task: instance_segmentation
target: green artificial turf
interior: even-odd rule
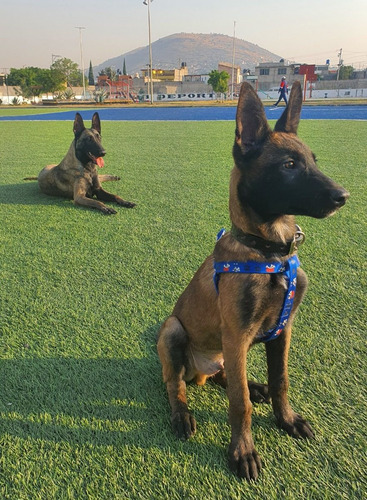
[[[12,117],[26,115],[42,114],[51,113],[61,112],[71,110],[68,108],[64,109],[60,107],[35,106],[29,107],[31,106],[0,106],[0,117]]]
[[[256,483],[241,482],[228,471],[226,454],[230,436],[227,414],[228,404],[225,391],[214,385],[188,387],[188,402],[198,423],[197,435],[187,443],[177,441],[171,432],[168,402],[155,346],[156,332],[202,261],[213,249],[216,232],[222,227],[229,228],[228,190],[234,122],[102,122],[103,143],[107,151],[105,173],[122,176],[120,182],[104,184],[107,189],[139,205],[132,210],[119,207],[115,216],[104,216],[100,212],[74,207],[71,201],[41,195],[36,182],[22,181],[23,177],[35,175],[47,164],[60,162],[71,142],[71,122],[0,122],[1,287],[0,298],[0,499],[193,499],[360,499],[366,497],[366,306],[366,148],[367,122],[335,121],[303,121],[298,134],[314,149],[321,169],[350,191],[351,198],[340,212],[328,220],[297,219],[307,236],[298,256],[309,277],[309,289],[295,323],[289,363],[291,404],[309,420],[316,434],[315,442],[294,440],[276,428],[270,405],[253,405],[253,436],[265,467]],[[249,354],[249,377],[264,382],[266,378],[264,347],[259,346]]]

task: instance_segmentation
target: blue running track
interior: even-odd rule
[[[98,110],[101,120],[118,121],[212,121],[217,120],[234,121],[235,117],[236,107],[216,107],[204,106],[202,107],[155,107],[151,108],[147,107],[115,108],[96,108],[80,111],[84,119],[90,120],[94,112]],[[367,120],[367,105],[311,106],[305,105],[302,110],[301,119],[313,119],[320,120],[324,119],[351,120]],[[7,116],[0,117],[0,121],[65,121],[74,120],[76,109],[63,112],[53,112],[41,114],[18,116],[11,117]],[[278,119],[285,107],[273,108],[266,107],[265,110],[268,119]]]

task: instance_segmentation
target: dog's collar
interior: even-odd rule
[[[298,248],[305,240],[305,235],[301,230],[300,226],[296,225],[296,230],[293,239],[285,243],[278,243],[270,241],[248,233],[244,233],[243,231],[233,224],[231,230],[232,236],[239,242],[247,246],[263,253],[265,257],[270,257],[276,254],[282,256],[292,255],[293,253],[297,252]]]

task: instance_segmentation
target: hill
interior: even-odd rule
[[[169,69],[180,66],[182,62],[186,62],[189,74],[206,74],[217,68],[218,62],[232,62],[233,38],[229,36],[218,34],[195,34],[182,33],[171,35],[160,39],[152,43],[152,59],[154,68]],[[240,65],[242,69],[248,68],[253,69],[260,61],[278,61],[281,57],[252,43],[236,38],[235,45],[235,64]],[[127,72],[132,75],[147,67],[149,60],[148,45],[107,60],[93,68],[96,76],[100,70],[110,66],[122,70],[125,58]]]

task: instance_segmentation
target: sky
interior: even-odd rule
[[[152,42],[175,33],[216,33],[234,36],[234,22],[236,37],[258,45],[290,61],[321,65],[329,58],[332,65],[338,64],[338,54],[341,48],[344,65],[352,65],[357,69],[367,67],[367,0],[297,0],[293,1],[257,0],[151,0],[151,30]],[[29,66],[48,68],[57,57],[66,57],[81,65],[80,32],[82,36],[82,50],[85,70],[89,68],[90,60],[93,66],[132,50],[148,45],[148,7],[140,0],[64,0],[60,2],[51,2],[47,0],[12,0],[3,3],[0,10],[0,71]]]

